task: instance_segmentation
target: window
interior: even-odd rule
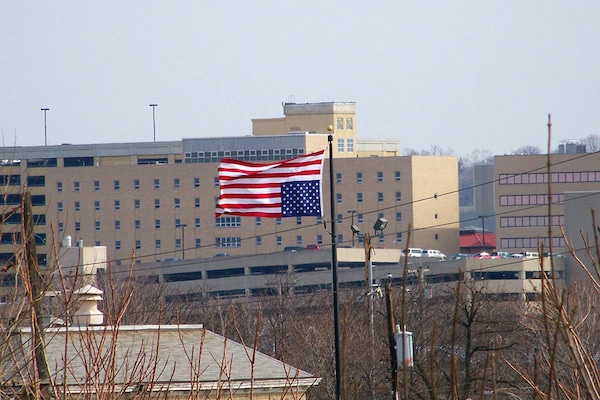
[[[343,130],[344,128],[344,121],[343,117],[338,117],[337,120],[337,129]]]
[[[181,220],[180,218],[176,218],[175,221],[175,225],[174,227],[176,228],[180,228],[185,229],[182,227]]]
[[[319,234],[318,236],[317,234],[317,244],[322,245],[323,243],[323,235]],[[341,240],[340,241],[341,243]]]
[[[121,248],[121,242],[120,240],[116,240],[115,243],[115,248],[116,250],[120,250]]]
[[[395,171],[395,180],[396,182],[400,182],[401,178],[401,174],[400,171]]]
[[[154,199],[154,203],[155,209],[159,209],[160,207],[160,199]]]
[[[74,204],[75,211],[80,211],[81,209],[80,203],[79,201],[75,201]]]
[[[155,229],[160,229],[161,225],[160,219],[155,219]]]
[[[379,243],[382,244],[385,242],[385,238],[383,232],[382,232],[378,235],[379,241]]]
[[[276,225],[279,226],[282,224],[282,221],[280,217],[279,217],[277,218],[276,219]]]
[[[80,231],[81,229],[81,223],[79,222],[75,222],[75,231]]]
[[[397,232],[396,235],[396,243],[402,243],[402,232]]]
[[[179,198],[175,198],[174,201],[174,205],[175,209],[179,209],[181,205],[180,203],[180,199]]]
[[[201,238],[195,238],[195,246],[196,248],[200,248],[201,246]]]
[[[338,138],[337,141],[337,151],[340,152],[344,152],[344,139],[342,138]]]
[[[401,192],[395,192],[396,203],[397,202],[401,202]]]
[[[343,234],[339,234],[337,235],[338,239],[338,243],[343,243]],[[318,238],[321,237],[321,242],[318,244],[322,244],[322,235],[318,235]]]
[[[384,201],[383,192],[378,192],[377,195],[378,202],[380,203]]]
[[[339,213],[338,215],[337,213],[337,217],[336,219],[338,224],[341,224],[343,221],[343,214]]]
[[[302,237],[301,235],[297,235],[296,239],[296,243],[298,246],[302,246]]]
[[[100,201],[94,201],[95,212],[96,211],[100,211]]]
[[[356,175],[356,180],[358,184],[359,182],[359,184],[363,182],[363,177],[362,172],[357,172]]]
[[[218,187],[220,186],[218,177],[214,177],[214,187]]]
[[[340,173],[336,173],[336,183],[339,184],[342,182],[342,174]]]
[[[120,200],[114,200],[114,205],[115,211],[119,211],[120,209]]]
[[[237,247],[241,247],[241,237],[216,237],[215,240],[215,244],[217,248]]]
[[[58,212],[62,212],[63,210],[63,203],[61,202],[57,202],[57,206]]]
[[[61,182],[57,182],[57,190],[58,192],[62,192],[63,190],[63,183]]]
[[[257,226],[261,226],[262,225],[262,221],[261,217],[256,217],[255,221],[255,225]]]
[[[438,213],[435,213],[434,215],[434,219],[438,219]]]
[[[121,224],[119,220],[115,220],[115,230],[120,230],[121,226]]]
[[[100,191],[100,181],[95,180],[94,183],[94,191]]]
[[[383,172],[379,171],[377,173],[377,182],[379,183],[383,182]]]
[[[358,192],[357,195],[357,203],[362,203],[363,201],[363,194],[360,192]]]
[[[101,225],[100,221],[95,221],[95,229],[96,231],[100,231],[101,229]]]
[[[297,216],[296,219],[296,225],[300,225],[302,224],[302,220],[300,216]]]
[[[95,242],[95,246],[101,246],[101,241],[100,240],[96,240]]]
[[[402,220],[402,212],[396,212],[396,222],[401,222]]]
[[[342,203],[342,194],[340,193],[336,193],[336,202],[339,203],[337,204]]]
[[[62,222],[58,222],[58,230],[62,232],[64,229],[64,223]]]
[[[75,181],[74,184],[74,190],[75,192],[79,192],[80,190],[80,183],[79,181]]]
[[[222,217],[216,218],[215,226],[218,228],[241,227],[241,217],[232,217],[226,216],[228,217]]]
[[[139,220],[135,220],[135,229],[137,230],[141,229],[141,221]]]
[[[194,180],[194,188],[199,188],[200,186],[200,179],[199,177],[195,177]]]
[[[137,249],[141,249],[141,239],[140,241],[139,239],[135,241],[135,248]]]
[[[156,249],[160,249],[161,247],[161,241],[160,239],[156,239],[155,242],[155,247]]]
[[[361,224],[362,222],[363,224],[364,217],[363,219],[363,215],[364,214],[361,213],[357,214],[357,223]]]
[[[258,247],[262,246],[262,238],[261,236],[257,236],[256,239],[256,247]]]
[[[158,179],[154,179],[154,188],[155,190],[159,190],[160,188],[160,180]]]
[[[201,226],[201,222],[200,218],[195,218],[195,226],[196,228],[200,228]]]
[[[180,188],[180,179],[178,178],[174,178],[174,189],[176,189],[176,190]]]
[[[347,152],[351,153],[354,152],[354,143],[352,138],[348,138],[347,141]]]
[[[140,190],[140,180],[138,179],[134,179],[134,190]]]
[[[194,203],[195,208],[200,208],[200,198],[195,198]]]
[[[118,180],[114,180],[114,189],[115,191],[119,191],[120,189],[120,181]]]
[[[140,209],[140,201],[139,199],[135,199],[134,202],[134,208],[136,209]]]
[[[282,236],[276,236],[276,246],[282,246]]]
[[[177,249],[181,249],[182,245],[181,243],[181,239],[180,238],[176,238],[175,243],[176,250]]]

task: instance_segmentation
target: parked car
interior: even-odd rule
[[[310,244],[306,246],[305,250],[321,250],[321,247],[319,245],[315,244]]]
[[[478,259],[490,259],[491,257],[489,253],[485,252],[481,252],[472,255],[471,258]]]
[[[462,253],[457,253],[452,256],[451,260],[455,260],[466,259],[472,257],[468,254]]]
[[[225,257],[229,256],[229,254],[227,253],[218,253],[213,256],[214,258]]]
[[[433,249],[423,249],[422,252],[422,257],[438,258],[446,260],[446,255],[441,252],[441,251]]]
[[[282,250],[285,252],[293,252],[304,251],[305,249],[304,247],[298,246],[287,246]]]
[[[402,255],[410,257],[422,257],[422,255],[423,249],[419,248],[409,248],[408,251],[408,255],[407,253],[406,255],[404,250],[402,251]]]
[[[512,255],[510,253],[506,252],[492,252],[491,255],[492,258],[508,258]]]

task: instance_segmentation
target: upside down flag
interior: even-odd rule
[[[228,158],[221,161],[218,168],[218,175],[220,187],[220,194],[215,213],[217,217],[223,214],[239,216],[271,217],[316,216],[322,216],[322,194],[321,187],[324,150],[300,156],[292,159],[265,164],[251,163]]]

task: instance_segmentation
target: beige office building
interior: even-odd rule
[[[302,105],[284,104],[285,119],[253,120],[253,136],[197,138],[166,142],[98,144],[4,148],[0,175],[3,179],[5,211],[19,205],[22,186],[31,191],[36,222],[36,237],[40,262],[48,264],[53,244],[70,235],[75,243],[83,240],[83,246],[106,246],[108,260],[118,264],[161,260],[207,258],[222,254],[237,255],[280,252],[289,246],[319,245],[325,248],[331,244],[330,204],[329,162],[325,162],[323,174],[324,218],[306,217],[275,219],[223,216],[215,218],[215,203],[219,193],[217,173],[218,161],[227,156],[254,162],[267,162],[285,159],[327,147],[327,126],[333,125],[335,221],[339,246],[361,246],[361,236],[353,236],[351,225],[356,225],[363,232],[371,231],[376,218],[383,217],[389,221],[388,228],[371,243],[376,247],[405,248],[411,226],[410,247],[434,248],[450,254],[456,252],[459,244],[458,221],[458,177],[456,157],[400,157],[398,141],[382,140],[377,148],[374,141],[356,142],[356,115],[353,103],[320,103]],[[0,246],[0,258],[5,261],[14,255],[13,238],[19,243],[20,217],[18,212],[4,221]]]
[[[565,192],[596,191],[600,186],[600,153],[579,153],[575,154],[550,154],[550,171],[548,171],[548,155],[522,155],[496,156],[494,161],[495,171],[496,233],[498,250],[514,253],[525,251],[536,251],[542,243],[547,252],[551,243],[553,252],[566,252],[565,241],[558,226],[565,226]],[[588,216],[590,211],[581,209],[581,212]],[[578,230],[571,225],[571,231]]]

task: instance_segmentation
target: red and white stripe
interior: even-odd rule
[[[281,186],[282,182],[299,181],[321,181],[324,154],[324,150],[301,156],[292,159],[265,164],[259,164],[236,160],[228,158],[221,161],[218,168],[218,173],[220,188],[220,194],[215,214],[218,218],[222,214],[241,216],[270,217],[281,217]]]

